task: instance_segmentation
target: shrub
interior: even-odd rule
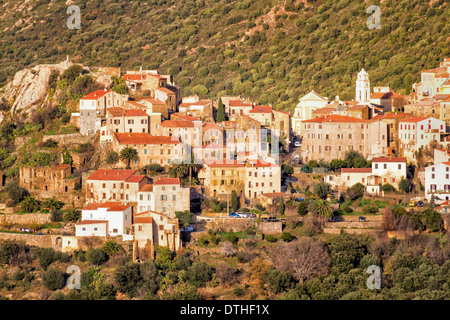
[[[47,268],[52,262],[56,261],[56,253],[54,249],[50,248],[40,248],[37,253],[37,255],[39,262],[40,265],[45,271]]]
[[[213,272],[212,268],[204,262],[203,262],[197,261],[199,262],[194,262],[187,270],[185,275],[188,283],[193,285],[197,287],[203,286],[206,282],[210,280]]]
[[[54,222],[59,222],[63,221],[63,212],[59,210],[55,210],[51,212],[51,221]]]
[[[238,250],[235,248],[231,242],[226,242],[222,244],[221,249],[221,255],[225,257],[230,257],[235,256]]]
[[[114,151],[111,151],[107,154],[106,161],[109,164],[114,164],[118,162],[119,158],[119,157],[118,153]]]
[[[275,236],[271,234],[267,234],[269,235],[265,235],[264,239],[269,242],[276,242],[277,240]]]
[[[113,240],[109,240],[104,244],[102,248],[103,252],[107,254],[109,256],[111,256],[116,253],[123,252],[123,248]]]
[[[87,251],[86,256],[86,257],[89,262],[90,263],[94,265],[100,265],[106,261],[107,260],[107,256],[105,252],[101,249],[97,249],[91,248]]]
[[[381,190],[387,193],[390,193],[395,192],[395,187],[388,183],[384,184],[383,184],[381,189],[383,189]]]
[[[65,282],[64,272],[58,269],[54,268],[49,268],[43,275],[43,281],[44,285],[48,290],[52,290],[52,291],[64,288]]]
[[[235,233],[231,232],[229,232],[225,237],[226,240],[232,243],[237,243],[238,239],[238,238]]]
[[[286,242],[289,242],[293,240],[294,238],[294,237],[291,233],[287,232],[282,232],[281,239],[282,240]]]

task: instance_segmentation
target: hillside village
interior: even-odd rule
[[[28,73],[36,86],[39,78],[45,90],[21,87],[14,81],[5,87],[2,102],[2,146],[1,152],[2,182],[0,239],[23,241],[30,246],[47,247],[68,254],[99,248],[112,241],[131,255],[133,263],[155,260],[164,248],[175,254],[181,250],[191,250],[193,255],[209,254],[204,245],[210,235],[219,232],[229,234],[240,232],[259,242],[299,237],[294,225],[306,225],[307,219],[325,234],[334,235],[345,233],[371,236],[384,231],[391,237],[401,238],[400,230],[386,222],[386,210],[391,205],[399,212],[419,213],[430,207],[440,214],[435,228],[424,223],[422,232],[445,232],[450,205],[450,114],[446,110],[450,109],[450,58],[444,58],[435,69],[421,71],[421,82],[413,84],[409,95],[398,94],[388,86],[371,87],[369,70],[361,69],[357,75],[354,100],[342,101],[338,97],[325,97],[314,90],[300,97],[291,112],[280,111],[271,105],[260,105],[245,97],[235,96],[201,99],[197,96],[183,96],[183,88],[178,86],[171,75],[161,74],[156,70],[125,70],[109,67],[91,68],[71,62],[69,58],[58,65],[39,66]]]

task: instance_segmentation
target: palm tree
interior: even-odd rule
[[[185,176],[185,175],[187,172],[187,168],[179,161],[174,161],[169,168],[168,172],[170,176],[179,178]]]
[[[64,205],[64,203],[60,201],[53,197],[49,198],[48,198],[43,201],[42,206],[43,208],[47,208],[52,211],[61,209]]]
[[[21,207],[23,211],[28,212],[35,212],[39,210],[39,203],[35,198],[30,196],[26,196],[22,201],[21,203]]]
[[[316,216],[324,223],[325,220],[332,217],[333,215],[333,211],[331,207],[329,207],[326,201],[322,199],[318,199],[314,201],[308,206],[310,212],[314,215]]]
[[[80,219],[81,215],[81,211],[75,208],[75,207],[71,207],[73,208],[67,210],[65,216],[64,215],[65,220],[70,221],[76,222]]]
[[[132,160],[136,160],[138,157],[136,149],[135,149],[131,147],[127,147],[123,149],[120,152],[119,158],[122,160],[127,162],[127,169],[130,169],[130,165]]]
[[[202,166],[192,153],[191,154],[190,159],[191,160],[184,164],[188,171],[189,169],[189,183],[191,186],[192,178],[192,174],[193,172],[196,173],[199,171]]]

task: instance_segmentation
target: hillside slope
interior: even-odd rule
[[[292,110],[300,96],[312,89],[332,99],[337,94],[343,99],[352,99],[356,74],[362,67],[369,71],[372,85],[388,85],[400,92],[408,93],[413,82],[419,81],[420,69],[436,67],[443,58],[450,55],[450,42],[449,5],[447,1],[391,0],[378,1],[322,0],[315,1],[297,0],[243,0],[139,0],[129,1],[107,0],[80,0],[75,3],[81,7],[81,30],[69,30],[66,26],[68,5],[76,2],[33,0],[18,1],[0,0],[0,85],[4,85],[18,70],[42,63],[54,63],[62,61],[69,55],[72,61],[89,66],[107,66],[137,69],[141,66],[173,74],[177,84],[183,88],[183,96],[193,93],[214,98],[225,94],[247,96],[263,104],[272,103],[277,109]],[[366,22],[370,16],[365,9],[372,4],[379,5],[381,12],[381,29],[368,30]]]

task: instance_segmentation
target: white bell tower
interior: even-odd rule
[[[363,69],[358,73],[356,83],[356,95],[355,100],[361,103],[369,103],[370,101],[370,82],[368,73]]]

